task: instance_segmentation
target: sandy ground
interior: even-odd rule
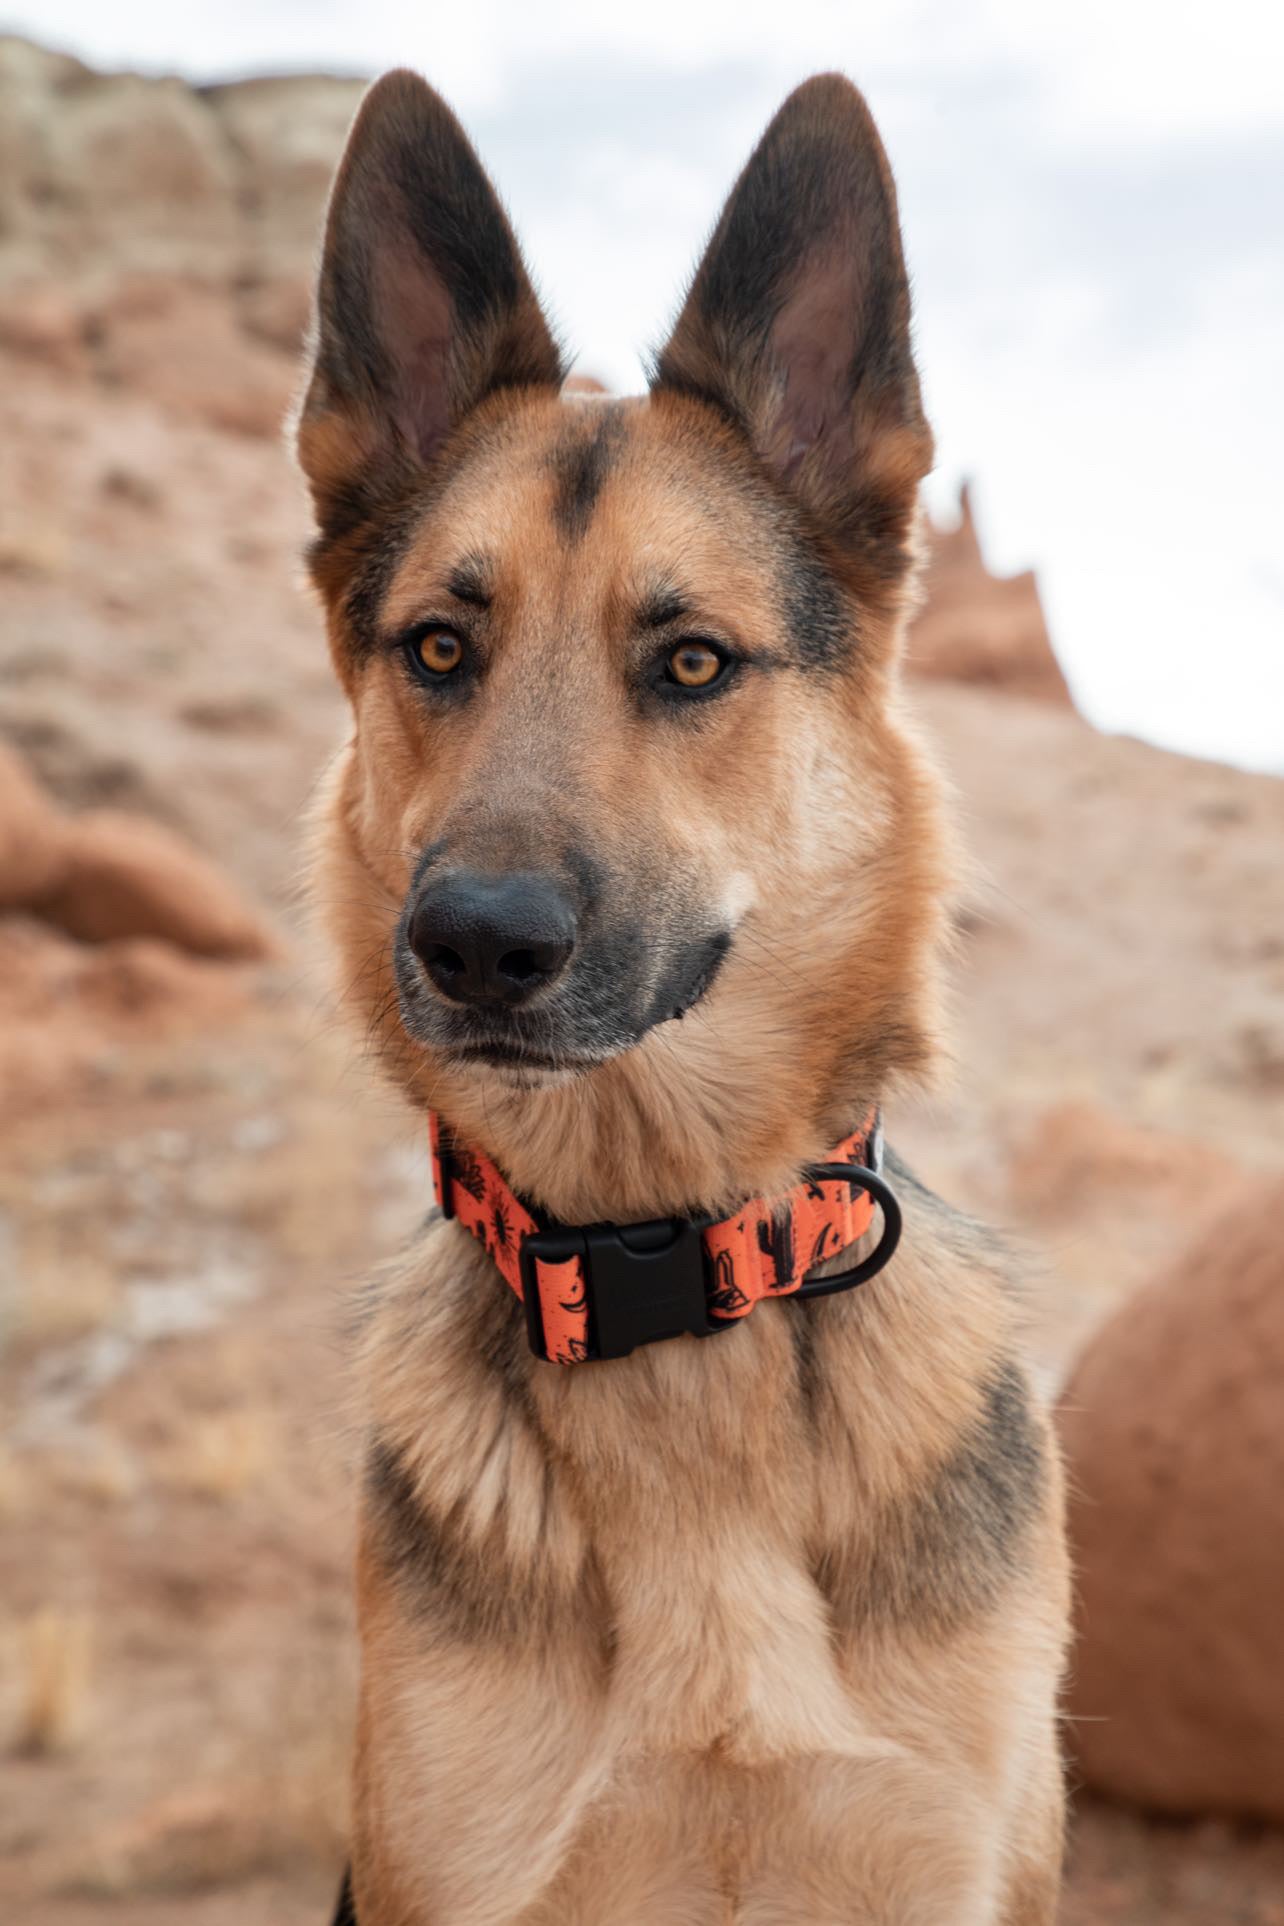
[[[0,1408],[0,1915],[38,1926],[185,1920],[196,1926],[291,1926],[324,1918],[342,1849],[344,1768],[354,1671],[348,1576],[352,1443],[344,1396],[347,1309],[363,1271],[405,1235],[429,1200],[421,1131],[366,1076],[360,1043],[337,1030],[296,905],[308,789],[342,723],[316,614],[296,582],[304,516],[284,456],[272,438],[223,432],[125,388],[107,389],[25,357],[0,368],[1,730],[68,803],[120,803],[161,816],[219,859],[290,936],[291,962],[237,976],[235,995],[177,1010],[163,1037],[67,987],[19,1023],[29,1043],[22,1095],[0,1108]],[[1097,736],[1063,708],[933,684],[915,698],[955,783],[975,867],[959,911],[953,1082],[889,1117],[890,1134],[937,1186],[1027,1237],[1042,1267],[1031,1298],[1031,1344],[1051,1383],[1093,1326],[1253,1169],[1278,1164],[1284,1093],[1284,785]],[[1284,1842],[1219,1824],[1169,1825],[1081,1803],[1063,1920],[1213,1926],[1284,1921]]]

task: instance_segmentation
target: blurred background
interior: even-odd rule
[[[414,64],[456,104],[509,203],[544,295],[584,373],[635,388],[725,192],[778,100],[810,70],[841,66],[866,89],[898,172],[927,400],[938,432],[927,603],[909,639],[912,694],[954,783],[973,863],[959,894],[953,1075],[888,1123],[930,1183],[1023,1236],[1039,1258],[1029,1336],[1072,1457],[1081,1639],[1067,1710],[1078,1799],[1064,1922],[1284,1923],[1284,1701],[1276,1627],[1284,1583],[1284,781],[1284,568],[1278,551],[1284,302],[1284,28],[1265,6],[929,4],[655,5],[638,12],[493,0],[461,10],[261,2],[185,7],[0,4],[0,849],[0,1915],[42,1926],[183,1919],[218,1926],[321,1920],[341,1855],[353,1668],[345,1295],[412,1228],[429,1195],[419,1124],[380,1091],[332,1009],[301,907],[306,802],[344,720],[299,562],[307,518],[279,429],[294,386],[319,213],[365,75]]]

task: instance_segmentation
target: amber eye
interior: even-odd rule
[[[727,658],[709,643],[698,641],[685,641],[678,644],[670,653],[667,659],[666,668],[669,678],[682,687],[694,690],[707,688],[717,681],[726,666]]]
[[[463,657],[463,643],[458,635],[446,628],[433,628],[415,639],[410,645],[410,652],[417,667],[432,677],[445,677],[458,667]]]

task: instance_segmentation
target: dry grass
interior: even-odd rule
[[[0,1444],[0,1523],[15,1521],[27,1515],[32,1501],[31,1481],[26,1465],[11,1451]]]
[[[22,1280],[11,1329],[14,1340],[29,1349],[70,1341],[102,1328],[117,1312],[121,1299],[119,1278],[108,1266],[84,1258],[36,1264],[20,1275]]]
[[[328,1099],[316,1104],[300,1105],[293,1116],[291,1134],[261,1157],[241,1161],[227,1172],[225,1206],[235,1210],[239,1220],[270,1236],[278,1249],[299,1264],[328,1269],[336,1247],[360,1241],[368,1231],[370,1203],[365,1187],[350,1180],[353,1164],[353,1126],[350,1109]]]
[[[161,1472],[165,1484],[198,1497],[227,1502],[264,1485],[279,1451],[278,1427],[267,1412],[243,1408],[203,1415],[195,1419]]]
[[[71,1752],[81,1743],[88,1727],[91,1701],[93,1630],[89,1614],[46,1608],[20,1623],[13,1641],[17,1690],[17,1712],[14,1739],[15,1750],[30,1756],[49,1756]]]
[[[263,1713],[272,1735],[245,1733],[237,1763],[229,1772],[152,1801],[126,1823],[89,1840],[69,1883],[73,1889],[109,1899],[143,1893],[195,1893],[313,1867],[329,1875],[345,1855],[348,1821],[347,1788],[350,1739],[346,1709],[337,1708],[332,1684],[307,1666],[292,1687],[283,1685]]]
[[[96,1505],[113,1505],[126,1502],[137,1495],[141,1482],[137,1461],[118,1440],[99,1432],[95,1434],[92,1450],[86,1449],[54,1459],[50,1474],[60,1490],[85,1499]]]
[[[5,530],[0,536],[0,573],[26,577],[49,577],[66,573],[70,556],[70,545],[65,531],[50,524],[29,523]]]
[[[319,1803],[313,1788],[272,1779],[222,1783],[191,1788],[152,1803],[125,1827],[88,1843],[82,1863],[67,1883],[71,1889],[105,1898],[119,1898],[128,1894],[191,1893],[236,1886],[260,1876],[318,1864],[337,1865],[343,1856],[344,1839],[332,1816],[333,1801]]]

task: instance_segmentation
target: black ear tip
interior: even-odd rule
[[[777,122],[799,118],[827,128],[874,132],[874,120],[863,93],[844,73],[831,71],[811,76],[788,95],[776,117]]]
[[[443,118],[454,120],[449,109],[441,97],[422,76],[407,67],[388,71],[373,82],[363,97],[353,124],[353,138],[376,136],[385,129],[404,129],[412,131]]]
[[[372,83],[365,94],[363,104],[386,104],[433,101],[439,98],[423,77],[412,69],[402,67],[387,71]]]
[[[787,103],[794,101],[811,104],[849,104],[863,101],[863,96],[853,81],[840,70],[829,70],[811,76],[796,87],[787,98]]]

